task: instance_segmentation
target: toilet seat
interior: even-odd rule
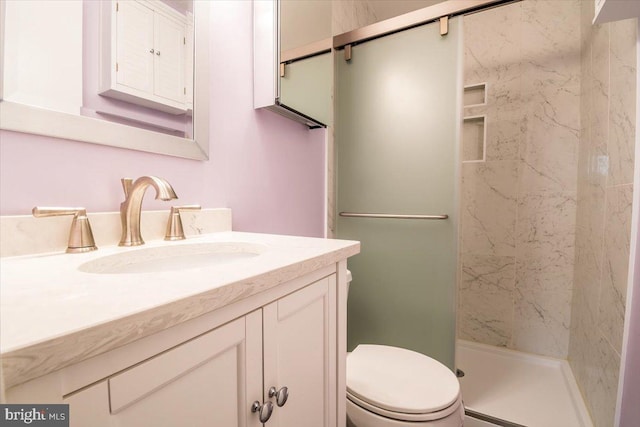
[[[451,406],[440,411],[430,413],[418,414],[410,414],[397,412],[387,411],[369,404],[351,395],[347,391],[347,399],[355,405],[371,413],[390,419],[399,421],[414,422],[414,423],[431,421],[443,419],[458,411],[462,403],[461,395]]]
[[[446,366],[435,360],[419,353],[404,349],[380,345],[359,345],[347,358],[347,398],[355,404],[373,413],[389,418],[404,421],[428,421],[443,418],[458,410],[461,404],[460,386],[456,377]]]

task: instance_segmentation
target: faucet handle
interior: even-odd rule
[[[69,215],[74,215],[70,230],[70,234],[68,242],[67,253],[79,253],[92,251],[97,249],[85,208],[81,207],[34,207],[32,211],[34,217],[38,218],[43,217]]]
[[[169,219],[167,225],[166,232],[164,240],[181,240],[185,239],[185,237],[181,218],[180,213],[181,210],[200,210],[202,206],[198,205],[184,205],[180,206],[172,206],[171,209]]]

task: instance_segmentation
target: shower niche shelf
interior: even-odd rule
[[[462,160],[466,163],[471,162],[484,162],[486,153],[486,115],[479,115],[477,116],[473,116],[465,117],[463,121],[463,143],[462,152],[463,156]]]
[[[487,82],[480,83],[464,86],[463,97],[463,105],[465,108],[470,107],[482,106],[487,104]]]

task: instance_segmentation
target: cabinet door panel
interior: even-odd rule
[[[241,349],[235,345],[221,352],[214,358],[183,376],[164,386],[124,409],[111,415],[118,420],[117,425],[128,426],[153,425],[159,427],[170,427],[179,425],[198,426],[223,425],[242,425],[240,418],[241,411],[237,401],[240,393],[238,381],[236,376],[240,369]]]
[[[69,404],[69,417],[70,427],[77,427],[94,426],[98,427],[111,426],[109,418],[109,392],[107,380],[87,388],[64,399],[64,403]]]
[[[117,83],[139,90],[151,93],[153,89],[153,68],[155,55],[149,51],[154,48],[153,32],[154,20],[154,12],[136,1],[120,1],[118,5],[118,10],[116,14],[117,24],[116,50],[117,72]]]
[[[155,19],[156,30],[154,35],[156,48],[160,55],[155,55],[154,78],[154,94],[169,99],[179,102],[184,102],[185,96],[184,76],[185,70],[184,60],[186,45],[185,26],[160,14],[156,14]]]
[[[269,425],[273,427],[298,427],[303,419],[305,427],[320,427],[335,426],[335,404],[329,400],[330,387],[335,387],[335,366],[331,361],[331,355],[335,354],[335,310],[330,302],[335,290],[335,280],[333,276],[317,282],[263,308],[264,324],[264,343],[265,395],[272,386],[278,389],[284,386],[289,388],[289,399],[283,407],[275,409]]]
[[[71,426],[114,426],[118,427],[152,425],[156,427],[170,427],[185,425],[196,427],[217,425],[226,426],[259,427],[259,423],[250,411],[251,402],[262,398],[262,382],[253,376],[261,374],[260,358],[248,353],[260,353],[261,341],[261,314],[259,310],[138,365],[102,383],[75,394],[66,399],[71,409]]]

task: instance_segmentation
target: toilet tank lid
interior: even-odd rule
[[[410,350],[380,345],[359,345],[347,358],[347,388],[349,393],[372,405],[389,411],[413,414],[425,414],[442,410],[456,402],[460,392],[460,386],[457,378],[445,365],[427,356]]]

